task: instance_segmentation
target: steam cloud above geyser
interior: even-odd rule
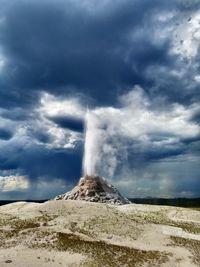
[[[178,156],[177,147],[181,147],[180,155],[184,149],[184,141],[197,137],[199,133],[199,126],[191,120],[192,116],[197,112],[198,106],[194,104],[186,108],[179,104],[174,104],[166,106],[161,109],[156,107],[156,98],[153,103],[146,95],[141,87],[136,86],[128,94],[121,96],[119,100],[120,104],[120,108],[106,107],[87,111],[86,115],[85,150],[83,164],[83,169],[84,175],[98,175],[111,179],[117,174],[121,174],[128,169],[132,170],[136,167],[141,166],[150,160],[155,160],[168,157],[176,152]]]

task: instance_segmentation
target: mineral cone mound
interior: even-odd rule
[[[76,186],[70,191],[56,197],[55,200],[81,200],[93,202],[108,203],[121,205],[124,204],[129,204],[130,202],[129,200],[123,197],[115,187],[107,182],[104,178],[97,176],[87,176],[80,178],[78,185]]]

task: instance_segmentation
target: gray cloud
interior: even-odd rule
[[[104,174],[115,182],[121,177],[120,185],[126,180],[120,170],[125,171],[130,187],[136,181],[142,185],[152,180],[145,176],[152,164],[157,164],[154,171],[152,166],[151,177],[156,177],[154,183],[149,183],[149,188],[154,188],[161,180],[167,186],[167,181],[171,181],[170,191],[180,195],[188,185],[186,175],[184,181],[177,177],[180,165],[176,165],[176,171],[158,170],[162,160],[183,157],[186,163],[192,156],[198,157],[199,143],[199,103],[200,67],[199,54],[200,34],[199,30],[200,16],[199,12],[200,4],[198,0],[171,0],[166,2],[158,0],[148,1],[130,0],[104,1],[54,0],[34,1],[17,0],[11,1],[0,0],[1,9],[0,14],[0,172],[2,176],[26,176],[32,189],[34,182],[49,179],[53,184],[56,178],[73,185],[81,173],[81,164],[84,144],[83,124],[87,107],[98,117],[95,131],[101,129],[100,134],[103,134],[102,144],[97,144],[96,150],[100,146],[103,157],[99,161],[105,165]],[[191,184],[198,185],[197,174],[197,164],[192,168],[190,162],[184,166],[185,174],[189,168]],[[143,88],[143,94],[132,102],[132,96],[137,93],[136,84]],[[188,192],[197,196],[194,185]],[[174,163],[167,163],[170,170],[174,168]],[[20,192],[12,193],[8,196],[19,196]],[[140,182],[138,176],[145,177]],[[150,195],[157,195],[152,190]],[[142,165],[143,171],[139,171]]]

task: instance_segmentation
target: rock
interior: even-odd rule
[[[115,187],[107,182],[104,178],[97,176],[87,176],[80,178],[78,185],[76,186],[70,191],[56,197],[55,200],[81,200],[93,202],[107,203],[120,205],[125,204],[130,204],[130,201],[126,198],[123,197]]]
[[[6,260],[5,263],[12,263],[12,260]]]

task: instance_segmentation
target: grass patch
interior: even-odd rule
[[[195,234],[200,234],[200,226],[197,225],[193,223],[181,223],[179,227],[181,227],[184,231]]]
[[[195,211],[200,211],[200,207],[191,207],[187,209],[197,210]]]
[[[18,231],[14,230],[2,230],[1,228],[0,233],[0,247],[3,248],[7,248],[11,247],[16,246],[18,242],[17,243]]]
[[[23,229],[39,227],[40,225],[37,220],[37,218],[31,219],[25,219],[25,220],[17,218],[12,216],[2,214],[0,220],[0,227],[10,226],[10,227],[15,229],[16,230],[23,230]]]
[[[65,251],[70,251],[76,253],[80,253],[84,254],[89,257],[88,261],[82,264],[82,266],[86,267],[110,266],[108,267],[125,266],[129,267],[137,266],[141,265],[145,263],[149,266],[158,266],[162,263],[167,262],[169,254],[156,251],[144,251],[126,247],[118,246],[119,245],[108,244],[102,241],[87,241],[82,239],[74,234],[68,234],[59,232],[57,235],[57,241],[55,245],[58,250]]]
[[[170,237],[173,242],[173,244],[183,247],[187,248],[192,254],[193,256],[192,258],[193,262],[199,266],[200,260],[200,241],[188,239],[183,238],[179,237],[172,236]]]
[[[29,219],[21,219],[17,217],[11,216],[5,214],[4,213],[0,219],[0,227],[11,226],[9,227],[13,228],[18,231],[27,229],[40,227],[43,222],[44,224],[44,225],[57,217],[57,215],[51,216],[49,216],[45,214],[44,215]]]
[[[33,238],[29,239],[29,243],[26,245],[30,248],[43,248],[51,250],[51,249],[55,249],[55,243],[57,240],[57,234],[53,232],[49,231],[40,231],[36,230],[31,233],[28,235],[32,235],[32,237]]]
[[[4,214],[0,214],[0,227],[6,226],[11,224],[12,220],[16,219],[16,217],[10,215]]]
[[[65,228],[69,229],[72,233],[75,233],[76,232],[87,236],[92,238],[96,238],[97,236],[94,232],[90,231],[87,227],[84,227],[87,225],[84,221],[84,225],[83,227],[80,227],[77,222],[70,222],[70,223],[68,226],[67,224]]]
[[[160,224],[177,227],[181,228],[185,231],[189,233],[198,234],[200,233],[200,227],[199,225],[192,222],[176,221],[169,219],[165,213],[165,211],[158,211],[160,212],[143,213],[135,214],[133,215],[135,216],[130,218],[138,223],[143,224],[149,223],[156,224]]]
[[[129,217],[124,214],[120,214],[110,213],[109,215],[95,216],[84,222],[84,225],[80,228],[82,229],[86,232],[90,233],[90,237],[95,235],[95,233],[100,233],[105,234],[110,236],[114,235],[132,239],[136,240],[142,231],[141,227],[139,227],[138,223],[130,219],[130,217]]]
[[[49,222],[58,216],[49,216],[44,214],[44,215],[36,217],[32,219],[20,219],[16,217],[5,214],[1,214],[0,223],[0,247],[6,248],[14,246],[18,244],[21,244],[26,243],[26,238],[28,237],[29,238],[35,235],[40,235],[39,239],[37,240],[41,239],[40,240],[45,237],[40,230],[40,226],[47,226]],[[44,240],[44,244],[46,242],[45,238]],[[33,241],[30,241],[30,245],[31,243]],[[33,243],[35,243],[34,240]],[[42,241],[39,242],[42,243]]]
[[[19,219],[16,219],[12,221],[11,225],[15,230],[19,231],[32,228],[36,228],[40,226],[40,225],[39,221],[38,223],[36,219],[27,219],[23,220]]]

